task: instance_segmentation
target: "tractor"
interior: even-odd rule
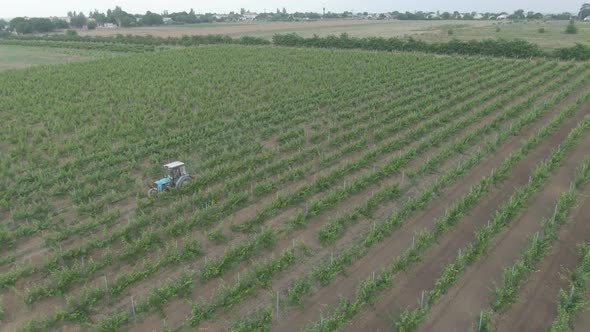
[[[167,172],[167,176],[161,179],[154,182],[153,187],[148,190],[148,196],[152,196],[165,191],[169,191],[173,188],[180,189],[193,179],[193,177],[187,173],[185,163],[178,161],[177,161],[163,165]]]

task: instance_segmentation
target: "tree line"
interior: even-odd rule
[[[211,44],[270,45],[292,47],[305,47],[339,49],[356,49],[378,51],[396,51],[417,52],[448,55],[479,55],[499,57],[516,58],[548,57],[566,60],[574,60],[583,61],[590,60],[590,47],[577,43],[575,47],[558,48],[552,51],[544,51],[536,44],[521,40],[490,39],[463,41],[455,39],[448,42],[438,42],[432,43],[416,40],[412,38],[352,37],[345,33],[338,36],[332,36],[320,37],[316,35],[306,38],[293,33],[291,34],[275,34],[270,41],[262,38],[245,36],[240,38],[235,38],[225,35],[200,35],[176,37],[164,37],[129,35],[103,36],[80,36],[75,34],[33,35],[20,36],[6,35],[4,39],[19,40],[29,40],[67,42],[84,42],[110,44],[147,45],[154,46],[193,46]]]
[[[583,61],[590,60],[590,47],[582,44],[567,48],[558,48],[553,51],[545,52],[536,44],[523,40],[490,39],[463,41],[455,39],[448,42],[438,42],[430,43],[410,38],[405,39],[397,38],[369,37],[351,37],[345,33],[335,36],[320,37],[316,35],[309,38],[305,38],[293,33],[294,34],[275,34],[272,39],[273,44],[279,46],[348,49],[359,49],[379,51],[401,51],[418,52],[451,55],[479,55],[499,57],[518,58],[547,57],[565,60],[576,60]]]
[[[40,33],[45,33],[60,29],[77,28],[86,28],[91,29],[108,24],[121,27],[156,26],[167,24],[188,24],[207,23],[243,20],[248,13],[250,18],[263,21],[279,21],[360,18],[379,19],[412,20],[487,20],[502,17],[512,20],[532,20],[547,19],[558,20],[583,19],[590,16],[590,3],[584,3],[577,14],[567,13],[544,15],[540,13],[521,9],[514,11],[511,15],[505,12],[497,13],[479,13],[475,12],[461,13],[457,11],[452,12],[427,12],[423,11],[413,12],[401,12],[397,11],[375,14],[365,12],[356,14],[346,11],[339,13],[325,12],[321,13],[309,12],[301,12],[289,13],[286,8],[278,9],[274,12],[256,14],[251,13],[242,7],[238,13],[233,11],[228,14],[218,15],[214,13],[196,14],[194,10],[170,13],[165,11],[161,14],[148,11],[144,14],[130,14],[118,6],[105,12],[93,11],[86,16],[83,12],[67,12],[67,19],[59,18],[31,18],[17,17],[8,22],[0,19],[0,31],[5,30],[21,34]]]

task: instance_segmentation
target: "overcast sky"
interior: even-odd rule
[[[20,16],[64,16],[69,11],[82,11],[86,13],[95,8],[102,12],[119,4],[124,10],[133,13],[144,13],[148,10],[159,13],[165,10],[171,11],[180,11],[194,9],[197,13],[238,11],[242,7],[256,12],[273,11],[278,7],[286,7],[289,12],[300,11],[308,11],[321,12],[322,7],[326,7],[326,11],[341,12],[346,10],[355,12],[420,11],[470,11],[491,12],[506,11],[511,12],[517,9],[522,9],[547,13],[555,13],[568,11],[577,13],[583,1],[573,0],[493,0],[483,1],[461,0],[420,0],[410,1],[376,0],[367,1],[355,0],[206,0],[114,0],[53,0],[49,1],[31,0],[0,0],[4,3],[0,8],[0,17],[10,18]]]

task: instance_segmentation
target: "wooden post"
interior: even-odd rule
[[[480,311],[480,316],[478,328],[478,331],[481,331],[481,329],[483,321],[483,311]]]
[[[276,308],[277,322],[279,319],[279,291],[276,291],[276,297],[277,299],[276,304]]]
[[[420,306],[423,307],[424,299],[425,292],[426,291],[422,290],[421,299]]]

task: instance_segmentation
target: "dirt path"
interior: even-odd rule
[[[502,282],[503,268],[510,266],[519,258],[529,245],[528,236],[540,230],[543,219],[551,216],[556,199],[561,192],[567,191],[571,182],[574,178],[576,168],[585,157],[590,149],[590,135],[587,135],[583,142],[569,154],[565,163],[552,177],[550,181],[544,188],[527,206],[527,210],[519,219],[512,222],[511,228],[496,238],[491,249],[485,258],[468,267],[461,279],[443,298],[439,303],[432,308],[428,320],[421,326],[420,331],[430,331],[434,328],[449,331],[456,329],[460,331],[466,331],[472,326],[478,313],[482,310],[486,310],[489,304],[493,299],[493,293],[489,290]],[[535,306],[529,307],[534,317],[539,318],[543,315],[550,321],[550,315],[546,315],[546,307],[533,302]],[[545,326],[544,320],[527,320],[522,327]],[[555,298],[555,293],[549,294],[536,294],[540,297],[544,296]],[[507,330],[514,329],[515,325],[509,324]],[[551,304],[549,311],[556,307]],[[519,317],[520,322],[527,318]]]
[[[571,221],[560,229],[557,235],[558,239],[553,246],[551,252],[539,265],[535,274],[531,275],[527,283],[519,292],[519,301],[512,305],[508,311],[496,317],[493,323],[497,330],[501,331],[516,330],[520,331],[529,330],[541,331],[546,329],[556,317],[557,299],[559,289],[567,287],[567,280],[561,277],[566,274],[567,269],[575,269],[578,263],[578,252],[576,245],[587,240],[590,233],[590,224],[586,221],[590,213],[590,199],[586,198],[582,203],[578,205],[572,214]],[[590,196],[590,186],[586,186],[580,197]]]
[[[358,316],[346,330],[352,331],[365,330],[373,331],[392,328],[390,316],[397,317],[405,307],[415,305],[420,293],[426,289],[425,285],[433,285],[443,267],[449,262],[454,259],[459,249],[464,247],[471,239],[475,229],[485,224],[500,203],[509,198],[515,187],[525,184],[530,173],[530,168],[550,154],[551,150],[563,141],[569,132],[586,113],[579,111],[576,117],[567,119],[561,129],[525,157],[514,170],[510,177],[492,193],[488,195],[475,209],[439,241],[438,247],[428,251],[422,259],[422,263],[409,270],[409,271],[394,278],[395,287],[391,290],[370,309]],[[503,158],[520,145],[520,140],[513,140],[504,146],[491,158],[482,162],[477,179],[487,174],[500,163]],[[444,213],[444,208],[458,198],[451,195],[446,195],[442,203],[436,204],[439,209],[438,213],[432,213],[420,216],[411,223],[424,223],[425,216],[430,224],[437,217]],[[392,254],[387,254],[389,260],[398,255]],[[473,182],[461,183],[468,187]],[[575,95],[567,98],[571,101],[575,99]]]
[[[340,276],[330,285],[323,288],[309,299],[304,301],[303,310],[299,309],[294,310],[290,317],[273,326],[273,330],[285,330],[292,331],[299,330],[307,325],[311,321],[318,320],[320,312],[326,304],[335,306],[340,296],[351,296],[360,280],[367,277],[382,266],[390,263],[393,258],[398,256],[411,245],[413,235],[420,230],[426,228],[432,228],[434,219],[443,214],[446,208],[468,191],[470,186],[477,182],[480,178],[489,174],[492,169],[497,167],[509,153],[521,145],[519,137],[511,139],[493,155],[487,158],[460,182],[453,186],[443,194],[439,200],[399,229],[388,239],[376,247],[370,250],[369,255],[358,261],[348,270],[345,277]],[[509,181],[506,189],[500,192],[509,192],[514,184],[519,181],[526,183],[530,166],[540,160],[549,153],[551,148],[557,145],[578,122],[579,118],[571,118],[566,121],[566,128],[554,135],[558,139],[552,144],[544,144],[534,151],[521,164],[521,175],[517,172],[513,173],[514,180]],[[551,111],[544,120],[527,130],[523,131],[522,135],[529,135],[535,132],[541,124],[552,119]],[[563,103],[572,101],[583,89],[579,89]],[[465,236],[470,237],[473,231],[465,231]],[[492,204],[490,211],[494,211],[497,204]],[[560,110],[564,104],[560,104],[555,110]],[[414,302],[416,293],[412,293],[412,302]],[[452,250],[452,255],[456,254],[456,250]],[[375,330],[373,327],[367,330]]]

